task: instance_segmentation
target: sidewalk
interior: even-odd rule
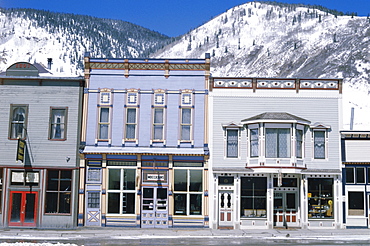
[[[10,240],[61,241],[66,241],[97,240],[123,240],[154,239],[197,238],[201,239],[212,238],[242,238],[244,239],[249,238],[253,239],[296,240],[302,239],[303,240],[342,240],[346,241],[355,240],[365,241],[370,244],[370,229],[345,229],[341,230],[321,229],[294,229],[246,230],[224,230],[202,229],[134,229],[121,227],[119,228],[115,227],[89,228],[84,227],[71,230],[18,229],[4,229],[0,230],[0,241]]]

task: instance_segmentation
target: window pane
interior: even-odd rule
[[[123,193],[122,196],[122,213],[125,214],[132,214],[134,213],[135,205],[135,193]]]
[[[124,170],[124,175],[123,190],[135,190],[135,186],[136,170],[134,169],[128,169]]]
[[[182,111],[182,124],[191,124],[191,109],[189,108],[183,108]]]
[[[50,138],[53,139],[63,139],[64,137],[64,133],[65,115],[65,109],[52,109],[51,115],[52,113],[51,120],[51,134]]]
[[[135,139],[135,126],[137,125],[127,125],[126,130],[126,138],[129,139]]]
[[[127,111],[127,123],[136,123],[136,108],[128,108]]]
[[[251,129],[250,132],[250,151],[251,157],[258,157],[259,155],[259,142],[258,129]]]
[[[190,194],[190,215],[201,215],[202,212],[201,207],[202,209],[202,195],[200,194]]]
[[[350,167],[346,167],[346,183],[353,183],[355,182],[354,177],[354,168]]]
[[[190,170],[190,191],[202,191],[202,170]]]
[[[70,207],[71,193],[69,192],[62,192],[61,194],[60,192],[59,209],[59,213],[70,213]]]
[[[163,110],[162,108],[160,109],[155,109],[154,112],[154,123],[163,123]]]
[[[174,215],[186,215],[186,194],[174,194]]]
[[[266,217],[267,214],[266,209],[266,205],[267,183],[267,177],[241,177],[241,211],[240,217]]]
[[[109,121],[109,108],[101,108],[100,111],[101,115],[100,113],[100,123],[108,123]]]
[[[121,169],[109,169],[109,173],[108,188],[110,190],[120,190],[120,179]]]
[[[333,218],[333,178],[308,178],[308,218]]]
[[[181,126],[181,140],[190,140],[190,126],[188,125],[183,126],[185,125]]]
[[[174,170],[174,190],[177,191],[187,191],[187,170],[176,169],[178,170]]]
[[[317,159],[325,159],[325,132],[323,131],[314,131],[314,158]]]
[[[238,130],[227,130],[227,157],[238,157]]]
[[[119,193],[108,193],[108,213],[112,213],[117,214],[119,213],[119,207],[120,202]]]
[[[88,192],[88,203],[87,207],[90,208],[100,208],[100,193],[98,192]]]
[[[356,170],[356,183],[365,183],[365,168],[363,168],[357,167]]]
[[[109,125],[105,124],[100,124],[99,127],[99,139],[108,139],[108,135]]]
[[[348,192],[348,202],[349,204],[348,215],[359,216],[363,216],[364,214],[364,193],[362,192]]]
[[[266,157],[269,158],[274,158],[278,157],[277,141],[278,138],[277,129],[271,129],[267,128],[266,131]]]
[[[296,132],[296,154],[297,158],[302,158],[302,153],[303,145],[302,147],[303,139],[303,131],[297,129]]]
[[[58,191],[59,171],[55,170],[49,170],[48,173],[48,177],[47,190],[50,191]]]
[[[290,137],[290,129],[278,129],[278,151],[278,157],[282,158],[286,158],[290,157],[290,142],[291,144]]]
[[[12,114],[11,135],[10,133],[12,139],[20,138],[25,138],[24,131],[25,126],[24,126],[26,119],[26,108],[24,107],[17,107],[13,109]]]
[[[46,205],[45,212],[48,213],[57,213],[58,211],[57,212],[58,197],[58,193],[51,192],[47,192],[46,195]]]

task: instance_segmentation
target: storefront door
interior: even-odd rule
[[[141,226],[143,228],[168,228],[168,191],[166,187],[142,187],[142,203]]]
[[[233,205],[234,201],[233,191],[228,191],[224,190],[226,191],[219,191],[219,219],[219,228],[226,228],[233,229],[233,228],[234,220],[233,222],[234,214],[234,210]]]
[[[275,191],[274,194],[274,226],[279,227],[299,226],[298,219],[298,193],[295,191]]]
[[[9,226],[17,226],[32,227],[36,227],[38,193],[29,191],[10,191],[10,207],[9,222]]]
[[[89,191],[87,192],[87,196],[86,221],[86,226],[101,226],[101,216],[100,203],[101,205],[100,198],[100,192],[98,191]]]

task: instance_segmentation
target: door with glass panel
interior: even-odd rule
[[[168,191],[167,187],[142,187],[142,203],[141,226],[143,228],[168,228]]]
[[[232,191],[222,190],[224,191],[219,191],[218,199],[219,203],[219,228],[223,228],[228,227],[233,228],[234,220],[233,222],[234,214],[234,207],[233,209],[234,198],[233,191]]]
[[[9,226],[17,226],[32,227],[36,227],[37,209],[37,204],[38,192],[22,191],[10,191],[10,205],[9,222]]]
[[[87,191],[87,199],[86,218],[86,226],[100,226],[101,224],[101,211],[100,206],[101,202],[100,195],[100,191]]]
[[[292,192],[288,191],[275,191],[274,194],[274,226],[279,227],[299,226],[298,219],[298,193],[295,191]]]

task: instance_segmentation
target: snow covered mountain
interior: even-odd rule
[[[204,57],[205,53],[211,53],[211,71],[213,76],[237,76],[275,77],[344,78],[343,106],[344,117],[343,122],[345,129],[349,129],[351,108],[355,108],[354,121],[354,130],[370,129],[370,21],[369,17],[341,16],[335,11],[316,7],[268,2],[250,2],[235,7],[218,16],[201,26],[184,35],[177,41],[167,46],[151,56],[172,58],[179,57],[197,58]]]
[[[12,64],[16,62],[23,61],[34,63],[35,62],[47,65],[47,58],[52,58],[53,62],[51,71],[55,74],[70,76],[83,74],[83,56],[86,51],[90,51],[92,56],[99,57],[141,57],[146,56],[167,44],[172,40],[169,37],[150,30],[127,22],[116,20],[104,19],[81,15],[58,13],[40,10],[28,9],[0,9],[0,72],[3,71]]]
[[[83,74],[83,56],[85,51],[90,51],[93,57],[134,57],[203,58],[206,52],[211,54],[211,70],[213,76],[297,77],[322,78],[344,78],[343,106],[344,118],[343,117],[344,129],[349,129],[351,107],[355,108],[354,123],[354,130],[370,130],[370,17],[344,16],[340,13],[317,6],[308,6],[270,2],[252,2],[236,6],[186,34],[178,38],[171,38],[127,22],[70,14],[55,13],[47,11],[26,9],[0,9],[0,73],[12,64],[19,61],[37,62],[46,65],[48,58],[52,58],[53,62],[51,71],[55,74],[66,76]]]

